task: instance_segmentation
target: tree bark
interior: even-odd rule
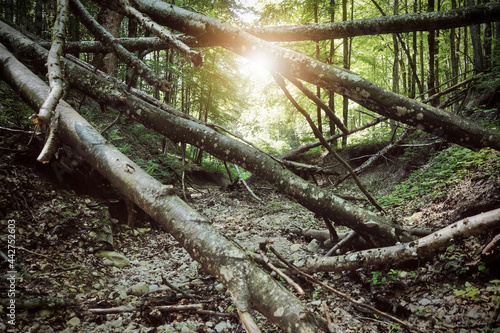
[[[443,138],[447,140],[472,149],[479,149],[485,146],[500,150],[500,135],[498,131],[491,130],[443,110],[432,107],[386,90],[363,78],[353,73],[321,62],[300,53],[263,41],[228,24],[196,13],[192,13],[175,6],[153,0],[134,0],[135,7],[149,15],[159,23],[180,31],[196,36],[205,35],[222,44],[227,48],[243,56],[250,58],[260,53],[266,53],[272,60],[272,65],[275,70],[287,76],[291,75],[323,88],[342,94],[370,110]]]
[[[334,257],[319,257],[307,259],[300,269],[308,273],[319,272],[338,272],[355,269],[372,265],[389,264],[409,260],[422,258],[450,245],[455,244],[460,240],[487,232],[500,226],[500,209],[487,212],[463,219],[420,239],[408,243],[377,249],[371,249]]]
[[[485,68],[484,64],[484,60],[480,34],[480,28],[478,24],[474,24],[469,27],[470,31],[473,50],[473,59],[474,69],[476,73],[482,72]],[[467,0],[467,4],[469,7],[473,7],[475,3],[475,0]]]
[[[243,249],[217,231],[207,219],[201,216],[175,195],[173,187],[164,185],[154,179],[109,143],[84,119],[66,103],[61,102],[57,108],[60,115],[60,130],[65,139],[65,143],[69,145],[124,194],[151,216],[187,250],[193,259],[197,260],[208,273],[214,276],[227,286],[239,311],[249,320],[250,312],[253,307],[284,330],[292,332],[316,332],[326,331],[326,326],[323,320],[312,315],[299,300],[257,266]],[[31,106],[39,107],[45,99],[49,90],[45,83],[16,60],[4,46],[0,44],[0,60],[2,76],[8,83],[14,87]]]
[[[452,28],[497,21],[500,14],[500,3],[489,3],[479,6],[469,7],[433,13],[419,13],[363,19],[345,22],[269,27],[250,29],[248,32],[260,38],[270,41],[292,41],[315,40],[313,41],[336,39],[366,35],[372,35],[435,30]]]
[[[175,142],[186,142],[210,153],[218,158],[240,166],[268,181],[300,204],[319,215],[328,217],[341,225],[345,225],[357,232],[368,241],[377,246],[391,245],[401,241],[408,241],[413,238],[404,232],[400,226],[385,218],[358,207],[336,196],[331,193],[304,180],[287,169],[273,158],[248,145],[219,133],[209,126],[167,105],[157,102],[154,106],[130,94],[125,84],[117,90],[117,82],[111,82],[65,60],[64,67],[68,83],[73,87],[78,89],[105,104],[114,107],[142,123],[146,126],[168,137]],[[19,42],[19,34],[11,28],[0,22],[0,41],[9,44],[19,55],[37,61],[39,65],[43,66],[46,50],[25,39]]]
[[[201,54],[190,49],[187,45],[180,41],[171,33],[150,19],[134,8],[129,4],[128,0],[119,0],[119,2],[122,7],[127,14],[127,15],[132,16],[138,20],[144,27],[150,29],[156,35],[167,45],[168,45],[174,49],[189,60],[195,66],[202,66],[203,60]]]
[[[102,8],[98,14],[97,21],[114,37],[120,37],[120,26],[124,16],[120,14],[107,8]],[[118,65],[118,57],[113,53],[111,48],[107,54],[103,57],[101,66],[96,66],[100,69],[103,70],[110,75],[114,75]]]
[[[137,71],[137,73],[143,77],[148,83],[158,89],[165,91],[169,90],[170,83],[153,71],[139,59],[115,41],[114,36],[97,23],[83,6],[79,0],[70,0],[71,8],[87,28],[99,39],[104,40],[102,41],[111,47],[118,57],[118,58]]]

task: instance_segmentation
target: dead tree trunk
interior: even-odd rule
[[[491,2],[492,3],[485,3],[480,6],[473,6],[451,10],[432,13],[415,13],[403,15],[396,15],[385,17],[380,17],[333,23],[309,24],[258,28],[247,30],[251,34],[268,41],[295,41],[312,40],[314,41],[336,39],[366,35],[372,35],[444,29],[466,26],[473,24],[478,24],[495,21],[500,16],[500,4]]]
[[[450,245],[455,244],[460,240],[496,229],[500,226],[500,209],[496,209],[485,213],[463,219],[420,239],[411,242],[378,249],[371,249],[333,257],[327,257],[309,258],[300,268],[305,271],[310,273],[317,272],[339,272],[347,270],[351,270],[372,265],[389,264],[402,261],[422,258]]]
[[[243,249],[217,231],[207,219],[200,215],[175,195],[173,187],[163,185],[150,176],[137,165],[110,144],[84,119],[64,101],[57,106],[60,115],[59,128],[60,135],[65,138],[65,143],[69,145],[123,193],[152,217],[190,253],[191,257],[199,262],[206,272],[214,276],[227,286],[239,311],[244,325],[255,325],[250,314],[252,309],[256,309],[284,330],[292,332],[318,332],[327,331],[323,320],[312,315],[299,300],[257,266]],[[0,43],[0,71],[3,77],[35,110],[42,105],[48,94],[49,88],[44,82],[15,59],[16,58]]]

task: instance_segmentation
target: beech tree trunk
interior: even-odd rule
[[[247,30],[251,34],[268,41],[292,41],[315,40],[313,41],[336,39],[366,35],[372,35],[444,29],[466,26],[496,21],[500,15],[500,4],[497,2],[446,11],[431,13],[417,13],[355,20],[343,22],[314,24],[296,25],[258,28]],[[203,46],[207,46],[208,41],[202,36],[201,39]]]
[[[236,244],[218,232],[207,219],[200,215],[175,195],[173,187],[164,185],[153,178],[101,136],[93,127],[64,101],[57,106],[60,115],[59,130],[66,143],[78,152],[82,158],[105,177],[125,195],[152,217],[188,251],[192,258],[199,262],[206,272],[216,277],[230,290],[233,300],[239,311],[244,324],[254,324],[250,318],[250,311],[254,308],[284,330],[292,332],[326,332],[326,324],[322,319],[316,317],[293,295],[254,263],[246,252]],[[0,71],[4,79],[36,110],[42,105],[50,89],[44,82],[15,59],[5,47],[0,44]]]
[[[307,259],[304,264],[300,266],[302,270],[309,273],[318,272],[341,272],[347,270],[351,270],[372,265],[389,264],[402,261],[422,258],[450,245],[455,244],[460,240],[496,229],[500,226],[500,209],[496,209],[485,213],[463,219],[448,226],[429,235],[408,243],[400,244],[389,247],[365,250],[334,257],[312,257]]]
[[[500,132],[488,129],[473,122],[448,112],[419,102],[397,94],[382,88],[367,80],[351,72],[321,62],[305,55],[270,43],[257,38],[230,25],[197,13],[193,13],[169,4],[152,0],[133,0],[134,6],[161,24],[193,36],[204,36],[222,44],[226,48],[250,59],[259,54],[267,54],[272,60],[272,65],[275,70],[285,76],[293,76],[345,96],[370,110],[458,144],[473,149],[479,149],[485,146],[500,150]],[[112,6],[107,1],[104,5]]]

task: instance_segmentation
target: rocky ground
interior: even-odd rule
[[[201,271],[198,264],[171,237],[160,230],[153,221],[138,213],[138,228],[131,229],[124,223],[121,202],[88,195],[75,193],[73,189],[58,183],[45,172],[23,165],[14,164],[3,157],[1,179],[2,228],[7,228],[7,219],[15,219],[17,275],[16,288],[16,330],[7,322],[5,304],[0,330],[18,332],[243,332],[230,298],[223,285]],[[466,240],[425,260],[383,267],[371,267],[341,274],[319,274],[319,278],[356,299],[396,315],[426,331],[447,332],[481,332],[491,320],[500,295],[500,281],[493,267],[478,268],[473,262],[477,253],[491,238],[493,234]],[[291,259],[324,254],[326,249],[318,248],[317,243],[300,238],[293,230],[324,227],[311,213],[276,192],[268,185],[256,182],[250,186],[267,204],[258,203],[243,187],[230,191],[204,184],[191,191],[189,204],[213,221],[217,228],[249,250],[255,251],[261,242],[271,240],[275,248]],[[402,329],[397,324],[386,321],[316,286],[305,284],[307,292],[303,300],[314,311],[322,313],[322,301],[326,303],[337,331],[356,332],[387,332]],[[445,202],[438,202],[416,215],[419,220],[444,222],[440,215],[454,215]],[[472,189],[498,191],[499,179],[460,185]],[[99,249],[115,250],[109,258],[96,256]],[[265,331],[276,331],[263,317],[259,322]],[[2,293],[4,300],[8,287],[8,275],[2,278]],[[114,313],[98,313],[112,307]],[[177,309],[160,308],[174,305],[181,306]],[[194,309],[181,307],[189,305],[198,306]],[[7,268],[7,261],[2,261],[2,268]]]

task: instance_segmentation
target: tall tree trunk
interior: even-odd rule
[[[126,81],[129,86],[133,88],[137,88],[138,80],[138,76],[134,69],[128,66],[127,67],[127,76]],[[128,18],[128,37],[130,38],[134,38],[138,37],[138,23],[136,19],[134,18]],[[140,52],[138,50],[136,56],[140,57],[138,53]]]
[[[41,0],[36,0],[35,7],[35,12],[34,31],[35,35],[40,36],[42,36],[43,22],[43,1]]]
[[[323,134],[322,117],[322,112],[320,106],[318,105],[316,109],[318,129],[321,134]],[[314,21],[316,24],[319,22],[318,13],[318,5],[316,2],[313,6],[314,12]],[[320,47],[319,42],[318,40],[315,44],[316,59],[320,60]],[[320,100],[321,98],[321,87],[317,86],[316,89],[316,95]]]
[[[458,66],[458,62],[456,40],[456,33],[455,28],[451,28],[450,31],[450,57],[451,67],[452,73],[451,86],[455,86],[458,82],[458,77],[459,73]],[[452,5],[452,9],[455,9],[457,5],[456,0],[451,0]],[[458,108],[459,105],[458,102],[454,104],[454,111],[456,112]]]
[[[440,88],[440,72],[439,49],[440,39],[439,37],[441,33],[439,29],[435,31],[434,52],[434,78],[435,80],[434,85],[435,89],[435,93],[438,93]],[[436,11],[440,12],[441,4],[441,0],[437,0]],[[439,105],[440,103],[440,98],[436,98],[432,101],[437,104],[434,105]]]
[[[393,62],[392,81],[392,91],[395,93],[399,93],[399,45],[397,35],[393,33],[392,39],[393,37],[394,58]],[[390,123],[392,130],[391,140],[394,139],[396,132],[397,128],[396,123],[393,119]],[[394,8],[393,15],[399,15],[399,1],[395,0],[393,4]]]
[[[343,68],[348,70],[350,68],[349,49],[349,41],[347,37],[343,39]],[[349,101],[348,97],[344,95],[343,98],[343,116],[342,120],[345,127],[349,126],[348,122],[349,110]],[[342,0],[342,21],[347,21],[347,0]],[[347,135],[342,136],[342,147],[345,148],[347,144]]]
[[[335,39],[330,39],[329,63],[333,66],[335,51]],[[332,91],[328,91],[329,96],[328,105],[335,115],[335,93]],[[335,20],[335,0],[330,0],[330,21],[332,24]],[[330,135],[331,136],[335,135],[336,130],[336,126],[334,121],[330,117],[329,121]],[[337,149],[338,143],[336,139],[331,143],[333,149]]]
[[[436,30],[432,30],[428,32],[428,51],[429,55],[428,62],[428,73],[427,86],[428,98],[436,93],[435,86],[436,79],[435,66],[435,61],[436,41],[435,37],[436,37]],[[428,11],[430,12],[434,11],[435,7],[435,0],[428,0]],[[432,102],[432,105],[437,105],[437,102]]]
[[[492,24],[490,23],[485,23],[483,24],[484,30],[484,69],[487,69],[486,70],[490,68],[492,64],[492,57],[491,59],[492,53]],[[490,1],[488,0],[483,0],[483,3],[487,3]]]
[[[98,15],[97,20],[107,31],[111,33],[113,37],[120,37],[120,30],[121,22],[124,16],[114,11],[104,7],[101,10]],[[104,56],[102,63],[102,67],[98,68],[111,75],[114,75],[118,65],[118,58],[113,53],[109,53]]]
[[[14,22],[14,4],[13,0],[5,0],[5,19],[10,22]]]
[[[485,68],[484,63],[484,59],[481,42],[480,29],[479,25],[472,25],[469,27],[470,31],[473,51],[473,59],[474,69],[476,73],[482,72]],[[475,0],[467,0],[468,7],[471,7],[475,5]]]

